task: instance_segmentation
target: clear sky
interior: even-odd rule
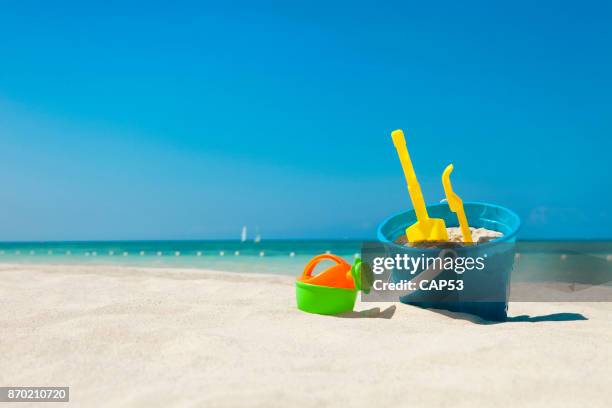
[[[515,209],[524,220],[522,238],[612,238],[612,141],[612,10],[610,2],[517,1],[509,2],[330,2],[223,2],[213,5],[202,2],[18,2],[5,2],[0,13],[0,240],[237,238],[243,224],[259,228],[264,238],[373,238],[377,224],[386,216],[410,207],[402,172],[390,139],[390,130],[403,127],[427,202],[435,202],[444,196],[439,177],[447,163],[454,163],[453,186],[463,199],[497,203]]]

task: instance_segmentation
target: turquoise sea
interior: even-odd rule
[[[96,242],[34,242],[0,243],[0,263],[84,264],[104,264],[155,267],[201,268],[228,271],[285,274],[295,275],[300,273],[303,267],[312,256],[328,251],[349,260],[354,258],[360,251],[362,241],[336,240],[311,240],[307,241],[287,240],[268,240],[257,243],[250,241],[243,242],[228,240],[205,240],[201,241],[118,241]]]
[[[0,242],[0,263],[83,264],[102,264],[153,267],[200,268],[229,271],[298,275],[311,257],[328,251],[351,261],[359,253],[363,241],[353,240],[267,240],[257,243],[250,241],[244,242],[228,240],[204,240],[200,241],[123,241],[89,242]],[[523,241],[518,243],[516,249],[520,256],[517,260],[513,276],[522,280],[556,280],[570,272],[578,277],[596,272],[600,283],[611,280],[612,276],[612,241]]]

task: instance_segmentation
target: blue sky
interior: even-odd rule
[[[237,238],[242,225],[258,226],[264,238],[369,238],[386,215],[411,207],[401,170],[389,136],[392,129],[403,128],[428,203],[444,197],[440,177],[446,164],[454,162],[453,186],[463,199],[497,203],[515,209],[524,221],[522,238],[611,238],[612,58],[612,9],[609,2],[435,2],[306,2],[299,6],[276,2],[210,4],[199,2],[96,2],[30,3],[26,1],[3,5],[0,20],[0,240]]]

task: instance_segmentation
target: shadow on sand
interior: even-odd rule
[[[462,313],[458,313],[437,309],[426,309],[433,312],[441,314],[454,319],[459,319],[469,321],[476,324],[489,325],[511,323],[529,323],[552,322],[584,321],[589,319],[580,313],[563,312],[565,313],[555,313],[546,315],[534,316],[524,315],[508,317],[503,321],[491,321],[480,318],[478,316]]]
[[[529,323],[552,322],[584,321],[589,319],[582,314],[567,312],[536,316],[522,315],[509,317],[504,321],[491,321],[483,319],[477,316],[464,313],[457,313],[439,309],[427,308],[426,310],[446,316],[451,318],[469,321],[475,324],[488,325],[511,323]],[[384,309],[377,307],[360,311],[354,311],[341,314],[334,316],[340,318],[374,318],[391,319],[395,313],[398,306],[392,305]]]
[[[523,315],[506,318],[506,322],[529,322],[533,323],[542,322],[559,322],[570,321],[589,320],[584,315],[577,313],[556,313],[552,314],[539,316],[533,316]]]
[[[341,314],[335,316],[342,318],[374,318],[391,319],[395,313],[397,308],[394,304],[382,310],[378,307],[360,311],[354,311]]]

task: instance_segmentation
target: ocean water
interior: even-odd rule
[[[328,251],[351,261],[360,251],[362,241],[336,240],[311,240],[305,241],[283,240],[268,240],[257,243],[250,241],[245,242],[225,240],[221,241],[205,240],[207,241],[130,241],[86,242],[36,242],[0,243],[0,263],[82,264],[101,264],[152,267],[200,268],[228,271],[298,275],[311,257]]]
[[[360,253],[362,241],[349,240],[267,240],[260,242],[218,241],[207,240],[203,241],[135,241],[81,242],[34,242],[0,243],[0,263],[82,264],[117,265],[150,267],[201,268],[227,271],[299,275],[310,258],[318,254],[330,252],[351,261]],[[561,280],[569,278],[578,281],[588,276],[590,281],[607,284],[612,281],[612,241],[523,241],[516,244],[517,256],[512,280],[531,281]]]

